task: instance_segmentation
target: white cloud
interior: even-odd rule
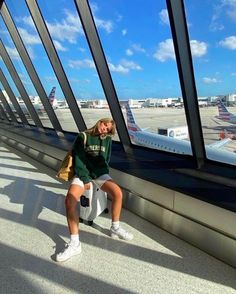
[[[109,68],[111,72],[115,72],[125,74],[129,72],[129,70],[130,69],[126,68],[120,64],[116,66],[114,64],[110,63],[108,63]]]
[[[3,35],[7,35],[8,37],[9,33],[7,30],[2,29],[0,29],[0,34]]]
[[[122,31],[122,35],[125,36],[127,33],[127,29],[123,29]]]
[[[81,23],[79,17],[77,13],[73,13],[68,10],[64,9],[65,16],[66,17],[60,20],[62,21],[56,21],[53,23],[46,21],[47,26],[50,33],[53,39],[56,39],[60,41],[64,41],[66,40],[70,42],[71,43],[76,43],[77,35],[83,35],[83,31]],[[22,22],[35,30],[35,27],[32,19],[29,15],[29,17],[27,17],[26,16],[16,20],[19,22]]]
[[[169,25],[169,18],[167,9],[162,9],[160,13],[159,14],[160,21],[162,24]]]
[[[50,22],[46,21],[47,27],[53,39],[62,42],[67,41],[72,44],[75,44],[77,41],[78,35],[84,35],[83,29],[77,12],[73,12],[66,9],[64,9],[65,17],[58,21]],[[106,21],[94,16],[94,19],[97,27],[102,29],[109,33],[113,31],[113,25],[111,21]],[[25,29],[21,28],[21,33],[24,38],[29,44],[34,45],[39,43],[40,38],[36,35],[29,34]],[[32,19],[29,15],[29,17],[24,16],[26,17],[18,18],[17,17],[17,21],[26,25],[35,30],[35,27]],[[98,10],[97,5],[92,5],[95,14]],[[65,50],[65,48],[59,45],[60,50]]]
[[[16,48],[12,48],[7,46],[5,47],[8,53],[11,58],[12,59],[16,60],[20,60],[20,57],[18,51],[17,52]]]
[[[133,55],[133,51],[131,49],[127,49],[126,51],[126,55],[131,56]]]
[[[124,59],[117,65],[112,64],[114,63],[108,63],[109,69],[113,72],[121,73],[122,74],[126,74],[131,70],[142,70],[142,68],[137,64],[131,61],[128,61]],[[70,67],[76,69],[86,68],[95,69],[95,65],[92,59],[85,59],[83,60],[70,60],[68,64],[69,66]]]
[[[234,10],[228,10],[227,13],[230,19],[234,21],[235,23],[236,21],[236,10],[234,7]]]
[[[164,41],[159,43],[158,47],[156,51],[153,56],[155,58],[159,61],[161,62],[165,62],[165,61],[170,59],[175,60],[175,53],[174,49],[173,40],[171,39],[167,39]],[[200,57],[206,54],[207,52],[207,44],[204,42],[200,42],[196,40],[191,40],[190,42],[191,52],[193,57]]]
[[[133,70],[138,71],[142,70],[141,66],[140,66],[132,61],[129,61],[125,59],[122,59],[118,65],[114,65],[113,63],[109,62],[108,65],[111,72],[116,72],[122,74],[126,74],[130,72],[130,70]]]
[[[134,70],[142,70],[141,66],[140,66],[132,61],[127,61],[129,60],[122,59],[121,62],[122,65],[127,68]]]
[[[90,68],[94,69],[95,68],[95,64],[94,64],[93,60],[89,59],[86,59],[82,60],[69,60],[69,64],[68,62],[69,67],[77,69],[84,68]]]
[[[82,80],[75,78],[68,78],[71,83],[83,84],[87,84],[91,82],[90,80],[86,79]]]
[[[26,29],[20,28],[19,27],[19,32],[24,43],[27,44],[32,45],[36,45],[41,44],[41,40],[38,35],[29,33]]]
[[[62,51],[63,52],[68,51],[66,50],[68,49],[63,46],[62,45],[59,41],[55,40],[53,40],[53,42],[55,46],[55,47],[58,51]]]
[[[81,23],[78,15],[67,10],[64,10],[65,14],[65,18],[63,18],[60,22],[56,21],[53,23],[46,21],[47,26],[50,33],[53,39],[56,39],[62,41],[68,40],[71,43],[76,43],[76,39],[78,34],[83,36],[83,31]],[[32,28],[36,29],[35,28],[33,21],[31,17],[22,17],[21,21]]]
[[[175,54],[174,50],[173,41],[172,39],[168,39],[163,42],[160,42],[158,46],[158,48],[154,54],[153,57],[157,59],[157,60],[161,62],[165,62],[166,60],[170,59],[174,60],[175,58]]]
[[[98,29],[100,28],[105,30],[107,33],[111,33],[113,30],[113,23],[111,21],[107,21],[100,19],[95,16],[94,19],[96,25]]]
[[[25,16],[21,18],[17,18],[16,20],[21,23],[23,22],[25,24],[29,26],[35,30],[36,30],[33,20],[31,16]]]
[[[13,48],[6,46],[6,49],[8,53],[11,58],[17,60],[21,60],[20,56],[16,48]],[[34,59],[35,58],[33,49],[31,48],[33,47],[27,46],[26,47],[27,51],[31,59]]]
[[[229,17],[230,20],[234,22],[236,22],[236,1],[234,0],[221,0],[218,5],[214,5],[214,12],[212,16],[210,27],[210,30],[215,31],[219,31],[224,29],[225,28],[222,22],[221,18],[222,14],[224,14]]]
[[[226,13],[229,17],[231,20],[235,22],[236,20],[236,1],[234,0],[222,0],[222,6],[225,7],[226,11]]]
[[[228,37],[218,43],[221,45],[221,46],[231,50],[236,50],[236,36],[232,36]]]
[[[207,44],[205,42],[201,42],[196,40],[191,40],[190,43],[192,56],[195,57],[200,57],[206,54],[207,52]]]
[[[142,47],[140,44],[133,44],[132,47],[132,49],[138,52],[144,53],[147,51],[143,48]]]
[[[118,22],[122,21],[123,17],[123,15],[119,14],[117,14],[116,21],[117,22]]]
[[[220,31],[224,29],[224,27],[222,23],[220,21],[220,16],[222,12],[222,5],[215,5],[214,8],[214,12],[212,16],[210,26],[209,25],[210,30],[214,32],[216,31]]]
[[[66,40],[71,43],[76,43],[78,34],[79,35],[83,35],[83,31],[81,23],[79,18],[77,14],[73,14],[69,11],[65,11],[67,17],[60,22],[56,22],[52,23],[46,22],[47,24],[48,29],[53,39],[56,39],[60,41],[66,41]]]
[[[96,25],[98,29],[100,28],[105,30],[107,33],[111,33],[113,30],[113,25],[112,21],[103,20],[97,17],[96,15],[99,10],[99,8],[97,4],[94,3],[90,4],[90,5],[94,19]],[[119,20],[119,15],[118,18]]]
[[[34,51],[32,47],[28,46],[27,47],[27,51],[31,59],[34,59],[35,57]]]
[[[52,82],[58,82],[56,77],[54,76],[45,76],[44,78],[46,81],[51,83]]]
[[[221,83],[222,81],[215,78],[205,77],[202,79],[203,83],[208,84],[212,84]]]
[[[79,47],[79,51],[84,53],[86,50],[85,48],[81,47]]]
[[[131,56],[135,53],[133,52],[144,53],[147,51],[143,48],[142,47],[140,44],[133,43],[135,44],[132,44],[130,48],[126,49],[126,51],[125,51],[127,56]]]
[[[32,85],[32,82],[31,81],[26,79],[27,78],[21,78],[21,82],[26,86]]]

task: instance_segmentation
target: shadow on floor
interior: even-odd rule
[[[114,240],[108,237],[108,229],[102,227],[95,221],[93,226],[94,232],[81,230],[80,237],[83,243],[100,248],[132,258],[180,272],[214,282],[236,288],[236,280],[232,277],[236,274],[230,267],[216,260],[194,247],[164,231],[144,220],[125,210],[124,209],[122,221],[126,222],[140,233],[141,232],[172,251],[177,254],[175,256],[140,246],[138,242],[126,242]],[[54,241],[56,250],[50,258],[54,259],[56,253],[64,247],[65,243],[61,236],[69,236],[65,219],[65,225],[57,224],[49,220],[45,220],[38,218],[45,208],[64,216],[65,212],[64,203],[65,195],[53,192],[45,188],[38,188],[37,181],[18,177],[7,176],[13,182],[1,189],[0,193],[7,195],[12,203],[18,203],[23,205],[22,215],[13,212],[11,213],[0,208],[1,217],[20,223],[37,228],[40,230]],[[101,233],[98,237],[96,231]],[[33,263],[35,257],[31,257]],[[103,215],[103,217],[108,217],[108,215]],[[10,252],[13,249],[9,248]]]

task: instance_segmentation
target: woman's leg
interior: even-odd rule
[[[68,192],[65,200],[66,212],[67,219],[70,235],[74,235],[78,234],[79,230],[79,223],[78,206],[77,208],[78,202],[79,200],[84,191],[84,187],[82,187],[78,185],[73,184],[69,187]]]
[[[112,223],[110,231],[110,234],[112,238],[117,238],[125,240],[131,240],[133,239],[133,235],[121,227],[119,222],[120,218],[121,211],[122,205],[122,199],[123,197],[122,192],[119,186],[111,179],[108,179],[101,187],[101,189],[109,194],[112,198]]]
[[[80,254],[81,250],[81,244],[79,238],[79,220],[78,209],[77,204],[81,196],[84,192],[85,189],[89,189],[90,188],[90,184],[86,184],[84,185],[79,179],[75,179],[70,186],[65,200],[66,212],[67,219],[69,231],[70,233],[70,241],[67,246],[63,251],[56,255],[56,261],[60,262],[65,261],[75,255]]]
[[[112,200],[112,222],[119,221],[120,217],[121,210],[122,206],[122,199],[123,197],[122,192],[119,186],[112,180],[108,180],[102,185],[101,189],[106,192],[111,196]]]
[[[79,220],[78,209],[77,205],[80,198],[83,195],[84,191],[90,189],[90,183],[83,185],[73,184],[73,181],[68,190],[67,195],[65,200],[66,212],[67,219],[69,231],[71,235],[73,235],[78,234],[79,228]]]

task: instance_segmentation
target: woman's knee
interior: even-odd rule
[[[82,191],[73,191],[73,189],[69,189],[69,190],[66,196],[65,201],[65,205],[67,209],[73,208],[77,207],[77,204],[80,199],[80,195],[81,196],[83,192],[82,190],[84,189],[79,189]]]
[[[117,185],[113,191],[112,195],[111,195],[113,199],[118,200],[122,200],[123,194],[121,188]]]
[[[67,209],[73,208],[77,205],[77,201],[78,201],[74,196],[73,194],[69,193],[68,193],[65,199],[65,205]]]
[[[102,185],[101,189],[109,194],[112,198],[112,199],[121,200],[122,200],[123,194],[121,189],[113,180],[109,180],[107,181]]]

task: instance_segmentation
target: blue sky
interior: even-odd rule
[[[97,1],[89,1],[95,21],[119,99],[142,98],[156,97],[160,98],[181,96],[173,45],[165,1],[142,0],[123,0],[109,1],[99,0]],[[191,1],[184,1],[194,66],[198,96],[206,96],[232,93],[236,92],[236,60],[235,56],[236,44],[236,0],[207,0]],[[45,19],[49,30],[76,99],[104,98],[104,94],[75,8],[74,1],[66,0],[38,0],[38,4]],[[24,0],[18,0],[16,8],[15,1],[6,1],[6,2],[41,80],[48,93],[53,86],[57,87],[56,96],[61,99],[64,97],[28,11]],[[1,19],[0,26],[2,39],[26,88],[29,95],[37,95],[2,21]],[[1,66],[5,74],[9,75],[1,60]],[[17,90],[12,86],[16,94]]]

